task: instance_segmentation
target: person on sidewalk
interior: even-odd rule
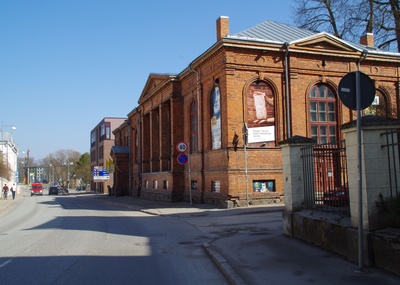
[[[3,190],[3,196],[6,201],[8,196],[8,191],[9,189],[7,185],[8,184],[5,184],[2,190]]]
[[[12,196],[13,201],[15,198],[17,187],[15,184],[16,183],[14,183],[10,190],[11,190]]]

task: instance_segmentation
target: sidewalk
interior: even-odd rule
[[[243,284],[260,285],[271,284],[275,285],[284,284],[331,284],[396,285],[400,284],[400,277],[376,268],[365,268],[364,272],[359,272],[358,265],[348,261],[334,253],[327,251],[315,246],[287,236],[283,234],[282,214],[283,205],[269,205],[230,209],[216,209],[213,205],[197,204],[191,206],[186,202],[170,203],[145,200],[135,197],[109,197],[105,195],[99,195],[95,198],[103,202],[120,206],[154,215],[174,215],[187,220],[202,229],[205,224],[216,224],[217,229],[234,225],[236,233],[229,235],[222,235],[218,238],[210,238],[210,241],[203,244],[204,249],[227,278],[231,284]],[[239,229],[240,218],[244,221]],[[258,221],[259,225],[251,226]],[[254,230],[258,226],[260,230]],[[199,217],[198,222],[195,216]]]
[[[22,198],[23,198],[22,190],[21,192],[20,190],[20,194],[16,194],[15,198],[13,201],[11,193],[8,197],[7,200],[4,200],[2,195],[1,197],[0,202],[0,212],[5,209],[15,204],[15,202],[16,202]]]

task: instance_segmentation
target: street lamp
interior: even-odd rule
[[[53,164],[49,164],[50,170],[50,175],[49,179],[50,181],[50,185],[53,185],[54,183],[54,166]]]
[[[25,177],[24,180],[24,184],[30,184],[29,177],[29,158],[30,150],[28,149],[26,153],[26,155],[24,155],[24,161],[22,162],[24,165],[24,170],[25,174],[24,172]],[[25,151],[22,151],[23,154],[25,154]]]
[[[73,162],[69,162],[68,160],[68,163],[64,163],[64,165],[67,165],[67,189],[69,189],[70,175],[70,165],[73,165]]]
[[[4,125],[3,122],[3,120],[1,126],[2,138],[2,143],[4,140],[4,127],[11,127],[11,130],[16,130],[16,127],[13,125]]]

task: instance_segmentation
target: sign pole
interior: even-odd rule
[[[246,193],[246,207],[249,207],[248,188],[248,175],[247,158],[247,148],[248,130],[247,125],[245,122],[243,128],[244,147],[244,155],[245,171],[245,175]]]
[[[189,187],[189,194],[190,204],[192,207],[192,200],[191,174],[190,161],[190,157],[189,153],[190,153],[189,147],[189,143],[186,144],[186,143],[182,141],[177,143],[176,148],[180,153],[177,157],[177,162],[182,165],[184,165],[187,163],[189,163],[188,167]],[[188,151],[188,155],[185,154],[186,151]]]
[[[191,175],[191,171],[190,154],[190,144],[189,142],[187,143],[188,149],[188,165],[189,181],[189,194],[190,202],[190,206],[192,206],[192,192]]]
[[[375,85],[371,78],[360,71],[360,62],[367,57],[367,50],[364,50],[362,56],[357,64],[357,71],[349,73],[342,78],[338,86],[340,99],[345,106],[356,111],[357,117],[357,165],[358,193],[358,258],[359,272],[363,272],[363,255],[364,243],[363,236],[364,236],[363,229],[363,209],[362,170],[362,146],[361,128],[362,110],[371,105],[375,99],[376,91]]]
[[[358,233],[358,249],[359,269],[361,273],[363,270],[363,207],[362,202],[363,204],[362,193],[362,168],[361,157],[362,153],[361,148],[361,107],[360,81],[360,66],[358,63],[358,70],[356,73],[356,99],[357,121],[357,137],[358,155],[357,153],[358,166],[359,194],[359,205],[358,212],[359,210]]]

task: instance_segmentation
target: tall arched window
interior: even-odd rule
[[[337,123],[336,116],[337,118],[336,109],[336,98],[332,90],[325,84],[318,84],[313,87],[309,96],[309,130],[312,138],[316,139],[318,143],[335,143],[337,140]]]
[[[191,105],[191,113],[190,111],[191,117],[191,141],[190,150],[192,153],[197,152],[198,152],[198,112],[197,101],[194,100]]]

